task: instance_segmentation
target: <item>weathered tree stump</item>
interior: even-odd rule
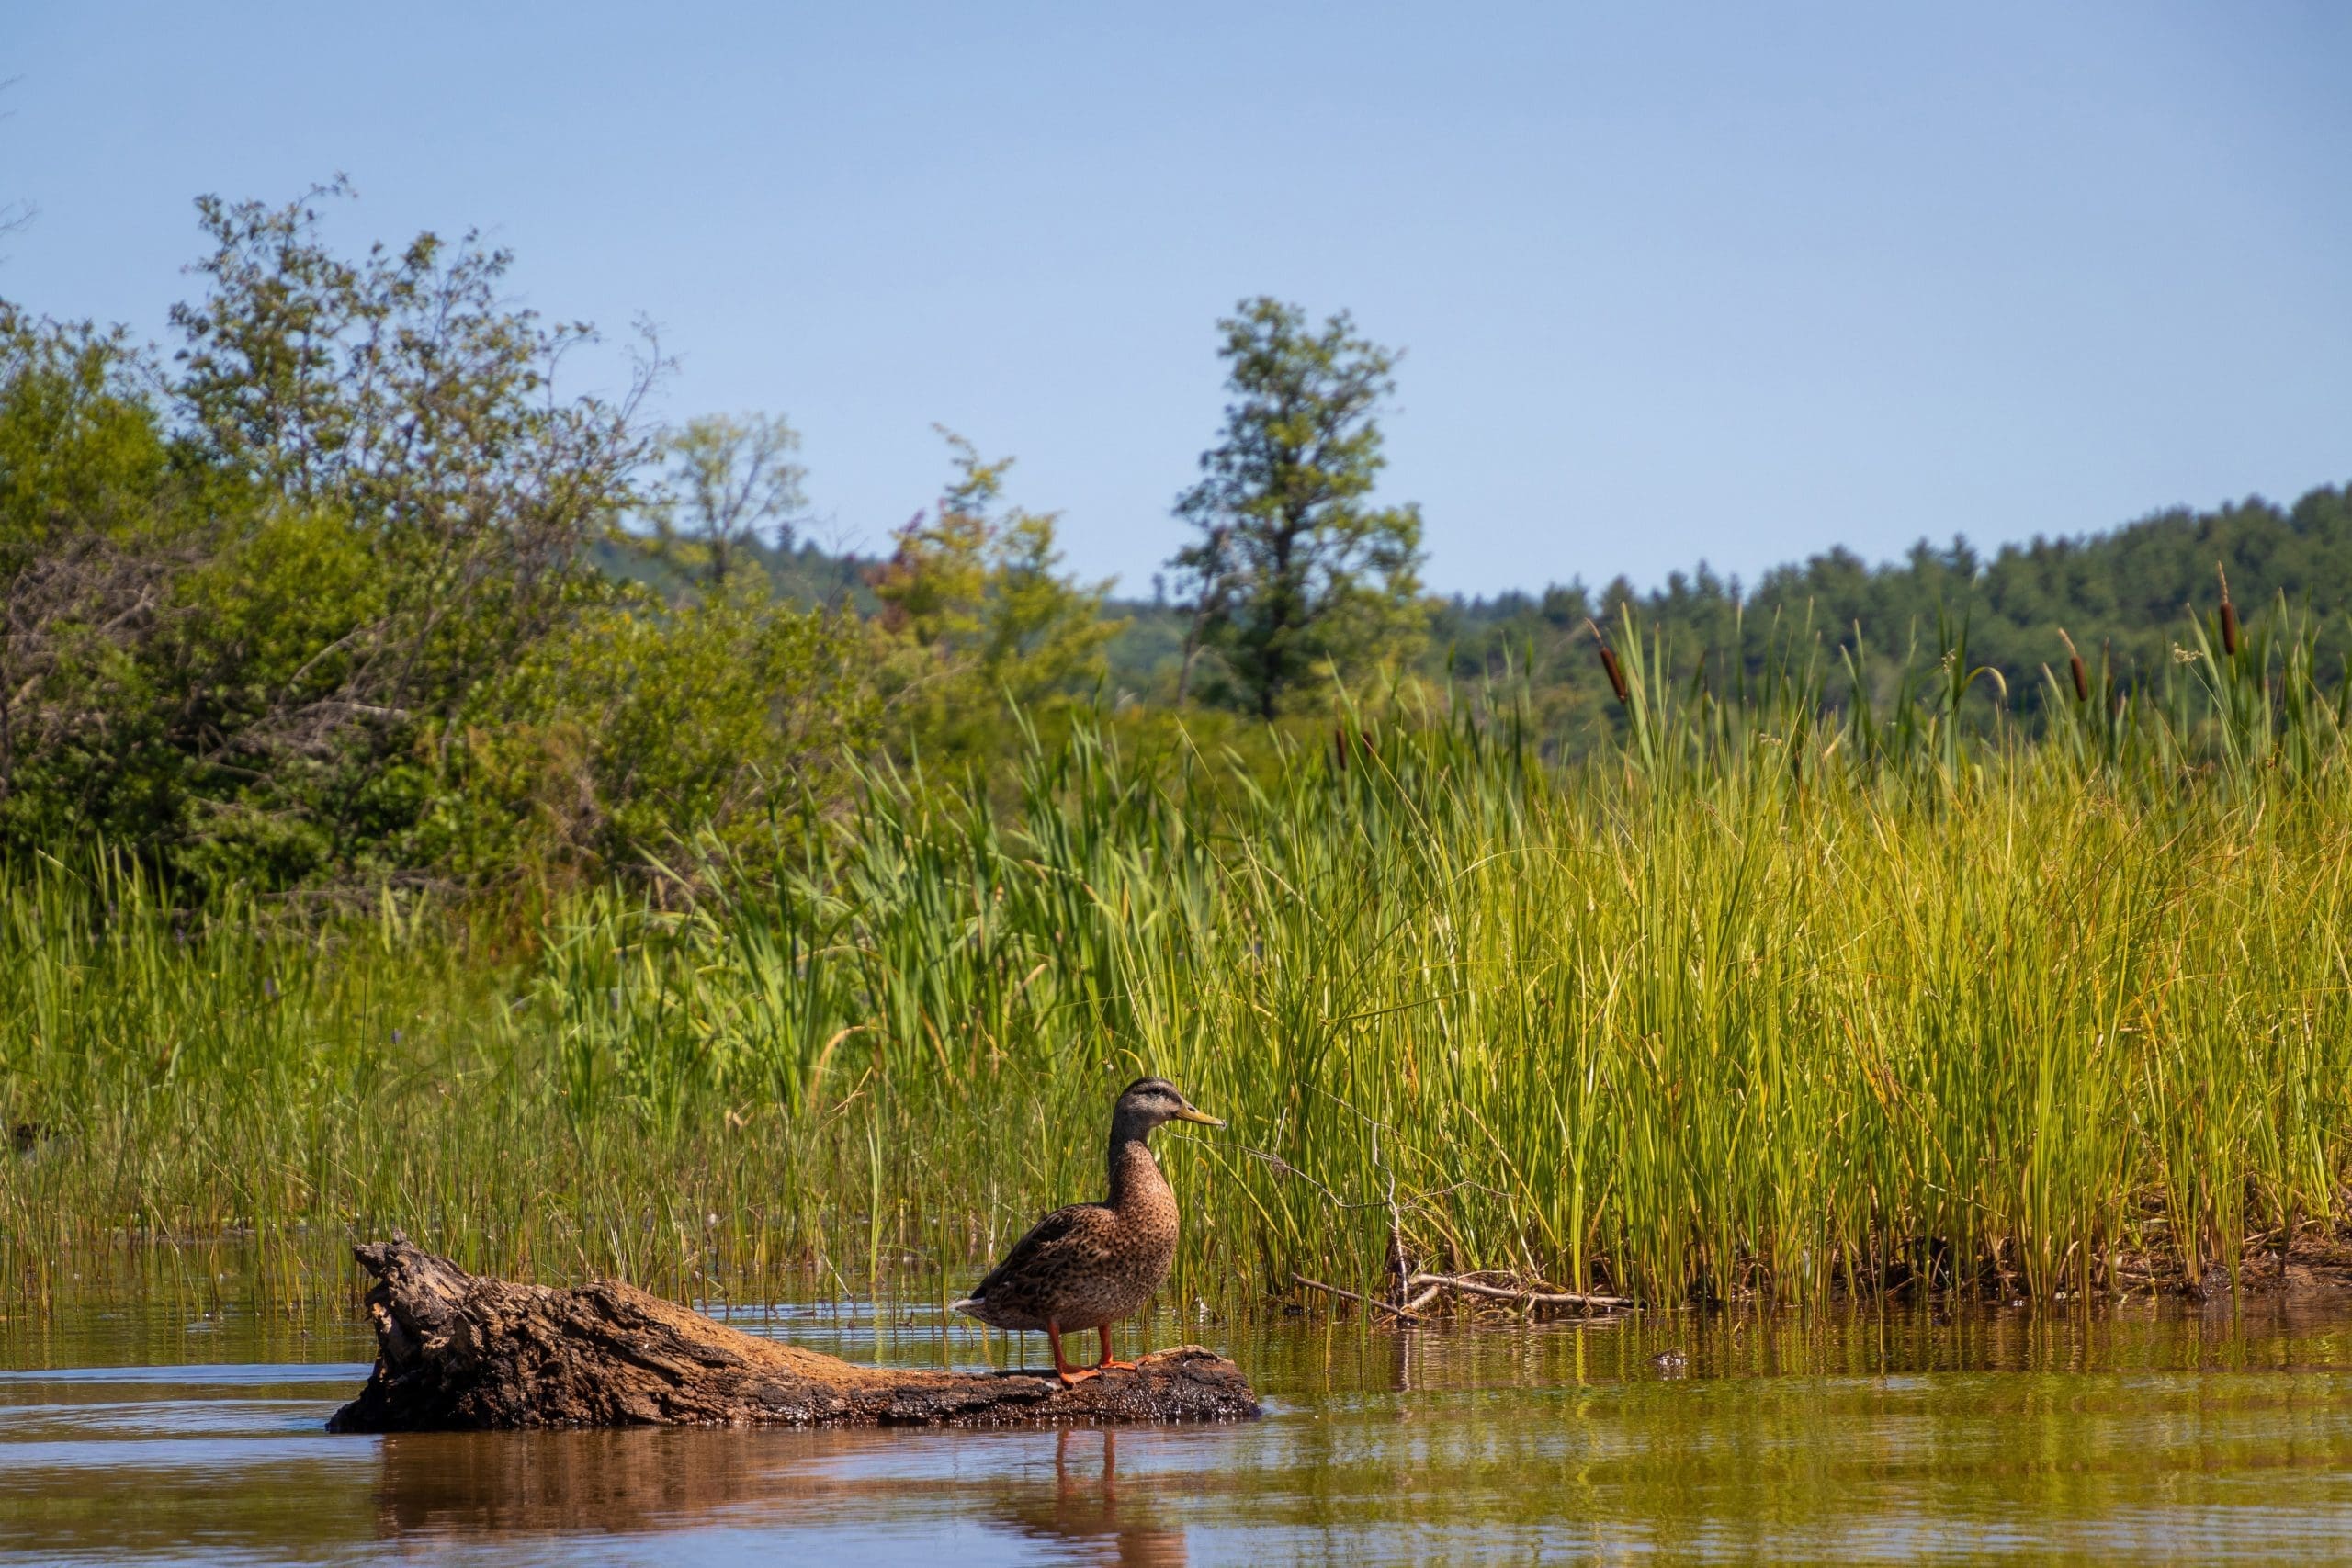
[[[475,1276],[400,1237],[356,1247],[355,1258],[376,1280],[366,1300],[379,1338],[379,1358],[367,1385],[327,1423],[331,1432],[357,1432],[657,1425],[1038,1426],[1233,1420],[1260,1414],[1252,1390],[1233,1362],[1194,1346],[1148,1354],[1135,1371],[1114,1370],[1068,1389],[1049,1371],[969,1374],[865,1367],[735,1330],[617,1280],[559,1290]]]

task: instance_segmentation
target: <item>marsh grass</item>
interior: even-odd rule
[[[2284,615],[2189,626],[2166,684],[2119,694],[2104,662],[2050,677],[2043,734],[2026,739],[1955,628],[1889,682],[1859,656],[1829,662],[1804,627],[1724,691],[1665,670],[1630,621],[1613,637],[1624,733],[1602,756],[1556,767],[1493,693],[1439,715],[1291,734],[1270,764],[1123,744],[1114,725],[1032,744],[1015,787],[883,773],[823,831],[779,831],[770,862],[710,852],[683,909],[606,890],[565,903],[516,940],[477,932],[459,913],[385,902],[374,919],[300,922],[235,902],[188,917],[125,861],[28,864],[0,881],[0,1111],[17,1134],[0,1191],[8,1289],[36,1302],[90,1248],[251,1234],[263,1292],[294,1304],[349,1286],[342,1243],[400,1224],[475,1267],[548,1279],[608,1269],[684,1296],[752,1300],[789,1271],[942,1303],[1042,1209],[1098,1188],[1106,1100],[1129,1076],[1166,1073],[1233,1129],[1159,1140],[1187,1215],[1175,1300],[1245,1308],[1301,1273],[1384,1290],[1398,1243],[1414,1266],[1506,1269],[1649,1301],[1816,1301],[1837,1292],[2115,1289],[2123,1256],[2234,1269],[2247,1235],[2338,1217],[2352,1109],[2352,886],[2345,705]]]

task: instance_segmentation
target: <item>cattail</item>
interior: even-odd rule
[[[1349,762],[1349,736],[1344,725],[1335,725],[1335,760],[1337,768],[1340,771],[1345,771]]]
[[[1630,705],[1629,690],[1619,660],[1596,624],[1588,616],[1587,624],[1594,637],[1601,664],[1616,698],[1622,705]]]
[[[2068,651],[2070,674],[2078,703],[2087,703],[2090,694],[2085,662],[2067,633],[2062,626],[2058,632]]]
[[[2220,580],[2221,599],[2220,613],[2222,643],[2226,656],[2235,657],[2239,649],[2239,625],[2237,615],[2230,597],[2225,570],[2217,562],[2217,574]]]

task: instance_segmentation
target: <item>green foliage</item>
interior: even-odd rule
[[[507,254],[429,235],[350,261],[322,243],[316,197],[284,208],[202,200],[204,296],[172,313],[185,344],[168,378],[96,329],[0,318],[0,847],[17,853],[103,844],[135,851],[175,886],[210,894],[448,878],[477,886],[634,865],[706,829],[724,835],[838,788],[844,749],[866,744],[874,710],[844,625],[770,605],[755,582],[732,582],[724,553],[790,506],[798,477],[782,421],[697,421],[670,446],[672,484],[659,494],[711,566],[707,603],[673,614],[597,569],[594,550],[635,508],[657,445],[635,413],[651,366],[618,402],[556,392],[557,365],[589,329],[548,325],[506,303]]]
[[[153,505],[166,480],[170,456],[163,431],[142,385],[144,367],[122,333],[40,321],[0,301],[0,549],[12,570],[19,570],[29,552],[67,534],[116,541],[153,526]]]
[[[1358,716],[1404,713],[1438,676],[1454,708],[1566,756],[1616,738],[1648,774],[1710,776],[1718,755],[1778,746],[1792,770],[1962,777],[1977,741],[2024,732],[2123,776],[2184,770],[2314,777],[2345,720],[2352,506],[2342,491],[2150,519],[2106,536],[2012,547],[1984,558],[1960,541],[1876,570],[1835,550],[1743,588],[1702,568],[1642,595],[1622,581],[1438,607],[1439,652],[1422,653],[1419,513],[1373,503],[1395,356],[1333,319],[1260,298],[1222,324],[1232,395],[1220,441],[1178,508],[1201,532],[1178,559],[1187,592],[1107,619],[1105,590],[1063,571],[1053,518],[1005,502],[1005,467],[956,438],[950,490],[876,562],[831,556],[792,537],[803,478],[790,425],[770,415],[692,420],[665,439],[638,417],[650,365],[618,400],[561,396],[556,370],[588,332],[511,306],[511,258],[469,236],[342,256],[322,241],[318,204],[334,187],[286,207],[201,201],[200,296],[175,311],[179,352],[161,363],[116,333],[0,308],[0,853],[107,846],[135,854],[187,898],[406,883],[560,885],[650,865],[695,841],[742,852],[774,821],[805,825],[847,806],[857,769],[884,761],[978,765],[998,804],[1016,792],[1019,748],[1094,720],[1167,750],[1234,749],[1263,778],[1340,681]],[[1589,621],[1611,626],[1633,684],[1620,698],[1589,648]],[[2219,599],[2218,565],[2236,592],[2229,626],[2178,615]],[[1189,682],[1227,711],[1183,708]],[[618,525],[651,520],[653,550]]]
[[[662,482],[648,499],[647,511],[654,525],[653,549],[716,590],[723,590],[742,557],[773,529],[780,555],[791,552],[794,520],[807,504],[801,488],[807,471],[790,457],[800,446],[799,434],[781,417],[756,413],[740,417],[711,415],[694,418],[662,442],[669,464]]]
[[[1230,392],[1220,445],[1202,456],[1203,478],[1179,499],[1175,510],[1202,531],[1170,563],[1191,582],[1195,622],[1186,661],[1205,651],[1217,661],[1200,684],[1204,694],[1272,719],[1299,694],[1325,680],[1356,678],[1384,659],[1409,659],[1418,649],[1423,611],[1418,601],[1421,521],[1417,507],[1374,508],[1365,502],[1385,461],[1376,413],[1393,389],[1394,355],[1357,335],[1344,311],[1313,331],[1299,308],[1262,297],[1241,302],[1238,315],[1221,321]]]
[[[876,777],[853,813],[720,852],[694,900],[671,910],[610,888],[557,904],[533,962],[512,970],[399,901],[309,941],[236,905],[189,929],[134,875],[40,864],[0,879],[0,1116],[37,1124],[54,1145],[0,1191],[0,1246],[20,1269],[78,1233],[426,1223],[465,1257],[709,1283],[795,1258],[912,1258],[942,1288],[1051,1203],[1098,1181],[1102,1107],[1125,1077],[1163,1071],[1235,1124],[1230,1134],[1162,1136],[1189,1238],[1176,1290],[1248,1303],[1300,1272],[1381,1289],[1394,1225],[1410,1260],[1628,1289],[1646,1299],[1820,1299],[1838,1290],[2080,1292],[2238,1263],[2248,1235],[2339,1218],[2352,1159],[2350,743],[2277,650],[2222,650],[2185,729],[2151,712],[2148,750],[2123,754],[1915,725],[1863,745],[1855,728],[1800,723],[1822,685],[1798,663],[1733,711],[1665,693],[1639,627],[1620,626],[1643,732],[1630,748],[1555,769],[1506,724],[1385,724],[1236,776],[1184,748],[1137,755],[1084,727],[1023,757],[1011,803],[988,786]]]
[[[135,648],[159,626],[174,569],[186,562],[212,510],[233,511],[237,497],[179,463],[151,398],[152,372],[119,334],[39,321],[0,306],[0,842],[49,846],[68,843],[150,814],[154,781],[134,755],[153,732],[153,714],[119,705],[120,693],[144,686]]]
[[[589,331],[576,324],[549,328],[503,300],[508,254],[423,233],[396,256],[379,245],[356,265],[335,257],[318,236],[315,209],[203,201],[198,211],[216,250],[195,268],[211,285],[209,298],[173,311],[187,342],[176,396],[207,456],[288,502],[335,512],[363,536],[388,583],[381,611],[355,636],[347,703],[381,709],[395,738],[401,716],[455,711],[475,681],[553,626],[580,593],[601,591],[584,558],[585,547],[636,499],[635,479],[651,446],[632,418],[643,378],[623,403],[549,395],[559,359]]]
[[[1121,628],[1101,614],[1109,585],[1079,583],[1060,574],[1055,514],[997,507],[1011,458],[986,462],[967,440],[946,432],[957,476],[933,513],[915,518],[896,535],[894,553],[867,574],[867,586],[880,607],[874,622],[883,657],[878,678],[913,740],[968,754],[989,750],[1009,732],[1005,703],[1025,707],[1089,692],[1104,673],[1103,647]]]
[[[1725,696],[1762,676],[1792,637],[1802,637],[1834,670],[1851,660],[1865,675],[1860,696],[1887,708],[1905,687],[1905,676],[1944,648],[1939,620],[1965,626],[1972,663],[1998,671],[2008,700],[1996,705],[1992,682],[1981,684],[1969,705],[1969,723],[1988,726],[1996,712],[2038,731],[2060,724],[2073,704],[2068,638],[2107,693],[2162,702],[2183,667],[2185,606],[2216,606],[2223,570],[2248,629],[2307,616],[2321,684],[2332,685],[2352,647],[2352,495],[2324,487],[2283,508],[2255,500],[2205,513],[2170,511],[2101,535],[2002,547],[1987,559],[1961,540],[1941,550],[1920,543],[1902,560],[1873,568],[1842,548],[1770,571],[1750,589],[1701,568],[1641,594],[1621,580],[1595,592],[1580,583],[1440,605],[1431,629],[1450,679],[1473,682],[1507,676],[1525,682],[1539,729],[1555,743],[1579,750],[1623,721],[1584,630],[1588,616],[1608,623],[1628,606],[1662,643],[1665,665]],[[1854,698],[1843,681],[1827,697],[1834,706]]]
[[[436,803],[435,828],[445,839],[437,858],[474,883],[519,871],[544,885],[575,882],[601,868],[682,862],[697,832],[725,845],[770,840],[777,824],[834,799],[846,789],[848,760],[873,745],[878,709],[861,664],[863,639],[852,623],[820,610],[795,611],[740,579],[733,588],[668,614],[631,599],[582,614],[563,633],[542,643],[511,672],[489,705],[498,722],[468,724],[452,739],[453,766]]]

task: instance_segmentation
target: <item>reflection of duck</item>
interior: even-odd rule
[[[1195,1109],[1175,1087],[1162,1078],[1146,1077],[1128,1086],[1114,1105],[1109,1152],[1109,1194],[1104,1203],[1070,1205],[1049,1213],[1030,1229],[967,1298],[953,1303],[953,1308],[1000,1328],[1046,1333],[1057,1374],[1071,1385],[1111,1367],[1132,1367],[1111,1358],[1111,1325],[1139,1308],[1165,1280],[1173,1259],[1180,1224],[1174,1196],[1146,1141],[1153,1129],[1173,1119],[1220,1128],[1224,1122]],[[1079,1368],[1067,1361],[1060,1343],[1063,1329],[1091,1327],[1099,1331],[1101,1357],[1093,1368]]]
[[[1061,1546],[1055,1558],[1159,1568],[1174,1568],[1189,1561],[1183,1530],[1155,1523],[1148,1507],[1139,1513],[1131,1503],[1123,1509],[1115,1477],[1115,1430],[1102,1428],[1102,1466],[1099,1485],[1091,1485],[1069,1463],[1072,1447],[1086,1440],[1066,1428],[1057,1433],[1054,1489],[1049,1495],[1040,1488],[1007,1492],[994,1511],[1006,1523],[1024,1536]]]

